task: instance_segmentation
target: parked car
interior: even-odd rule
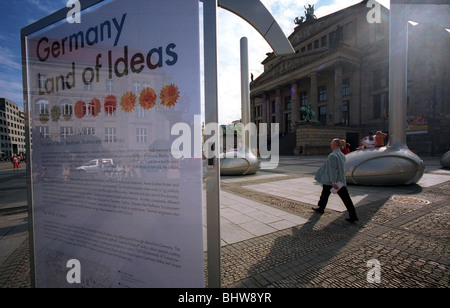
[[[86,172],[86,173],[99,172],[107,171],[109,169],[114,166],[113,159],[95,159],[86,163],[82,166],[76,168],[77,171]]]

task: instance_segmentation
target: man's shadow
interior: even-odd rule
[[[270,251],[265,258],[249,268],[248,277],[262,287],[266,287],[276,282],[284,280],[276,277],[270,278],[266,271],[280,267],[285,268],[291,268],[288,276],[290,285],[295,284],[295,287],[304,287],[311,286],[310,281],[319,275],[321,269],[346,248],[357,234],[361,233],[363,229],[372,227],[373,219],[395,193],[393,189],[391,194],[377,201],[369,202],[364,201],[370,194],[355,204],[359,221],[351,224],[344,219],[349,216],[346,211],[334,219],[330,218],[330,210],[325,209],[325,214],[321,215],[312,211],[310,216],[305,224],[291,228],[292,233],[275,239]],[[403,186],[413,195],[423,190],[418,184]],[[262,274],[266,280],[254,278]],[[261,281],[267,280],[266,284],[261,285]],[[366,264],[363,264],[364,270],[367,271]]]

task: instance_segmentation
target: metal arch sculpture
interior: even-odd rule
[[[218,0],[218,6],[231,12],[237,15],[246,21],[256,29],[265,39],[277,55],[288,54],[294,54],[295,52],[291,44],[272,15],[262,3],[260,0]]]
[[[295,53],[294,49],[271,14],[259,0],[219,0],[217,5],[237,15],[245,20],[257,30],[265,39],[274,51],[278,55]],[[255,174],[259,169],[259,160],[249,147],[247,140],[242,153],[232,152],[225,153],[220,156],[220,175],[248,175]],[[248,124],[250,120],[249,83],[248,77],[249,73],[248,64],[248,46],[246,38],[241,38],[241,94],[242,121],[244,125]]]

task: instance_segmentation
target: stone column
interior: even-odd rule
[[[293,82],[292,84],[291,91],[291,112],[292,110],[291,117],[291,126],[293,131],[295,131],[296,127],[296,123],[300,120],[299,116],[299,112],[300,108],[299,103],[298,86],[297,82]]]
[[[269,94],[266,92],[263,97],[262,113],[263,121],[261,122],[266,123],[270,123],[270,103]]]
[[[281,89],[277,89],[276,92],[275,110],[276,116],[276,122],[280,124],[280,128],[283,127],[282,124],[283,119],[282,118],[282,104]]]
[[[339,64],[335,66],[334,87],[334,110],[330,105],[330,111],[334,113],[334,124],[338,124],[343,122],[342,113],[342,66],[343,65]]]
[[[255,123],[256,119],[256,109],[255,102],[256,98],[253,96],[251,96],[250,99],[250,117],[249,121]]]
[[[310,92],[310,96],[309,103],[312,105],[313,109],[317,107],[318,101],[318,92],[317,73],[313,73],[308,77],[310,77],[311,87]]]

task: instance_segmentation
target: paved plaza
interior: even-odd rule
[[[424,158],[426,172],[419,184],[393,187],[349,186],[349,191],[361,221],[351,224],[345,221],[347,214],[340,198],[333,194],[324,215],[315,214],[310,208],[317,204],[322,186],[314,181],[314,175],[327,157],[281,157],[279,167],[273,170],[263,170],[252,176],[221,176],[221,201],[222,287],[436,287],[449,288],[450,267],[449,249],[450,229],[450,170],[441,168],[438,158]],[[24,170],[14,171],[4,164],[0,165],[0,287],[29,287],[28,223],[26,208],[26,187]],[[368,283],[367,276],[369,269],[366,264],[371,260],[379,261],[381,269],[381,283]],[[203,225],[206,236],[206,220]]]

